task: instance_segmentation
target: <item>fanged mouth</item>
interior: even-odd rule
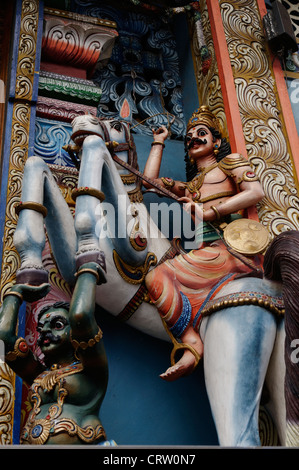
[[[86,137],[90,135],[96,135],[103,139],[102,135],[99,134],[99,133],[91,131],[87,131],[79,130],[77,131],[71,135],[71,138],[75,143],[76,144],[80,146],[82,145]]]

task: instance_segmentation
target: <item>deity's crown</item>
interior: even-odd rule
[[[191,117],[188,122],[187,127],[187,131],[188,133],[189,129],[200,124],[203,124],[210,128],[214,128],[215,129],[221,133],[221,127],[219,122],[215,115],[209,110],[208,106],[204,105],[203,105],[194,111]]]

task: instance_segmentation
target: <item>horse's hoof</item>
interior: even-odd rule
[[[44,283],[48,283],[49,276],[48,271],[44,269],[34,268],[22,268],[17,271],[16,276],[16,283],[19,284],[27,284],[36,286],[40,285]]]
[[[106,283],[107,281],[105,273],[106,273],[106,267],[105,256],[103,251],[87,251],[76,256],[76,270],[78,270],[82,265],[86,263],[93,262],[97,263],[100,267],[100,271],[101,271],[100,275],[99,284]]]

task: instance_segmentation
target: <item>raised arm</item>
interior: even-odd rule
[[[104,280],[102,268],[96,263],[90,262],[82,265],[77,272],[77,279],[72,298],[69,313],[69,318],[71,330],[71,336],[72,342],[76,355],[80,360],[86,369],[90,367],[95,370],[95,373],[101,375],[107,366],[107,362],[102,339],[102,332],[97,323],[94,315],[95,311],[96,285],[101,284]]]
[[[175,181],[168,177],[159,177],[160,170],[164,147],[165,147],[165,141],[168,135],[168,131],[165,126],[161,126],[157,131],[153,130],[153,141],[151,145],[151,150],[144,169],[144,175],[159,183],[162,186],[174,193],[180,197],[184,196],[184,187],[182,186],[180,181]],[[143,181],[145,188],[150,189],[151,185],[147,182]]]
[[[36,359],[29,347],[25,339],[16,334],[19,310],[23,300],[30,302],[35,301],[45,296],[48,292],[50,287],[47,283],[40,286],[32,286],[17,284],[10,289],[10,290],[4,297],[3,303],[0,310],[0,339],[5,343],[5,360],[14,372],[30,385],[35,377],[44,370],[44,366]]]

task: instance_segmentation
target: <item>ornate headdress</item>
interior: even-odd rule
[[[215,115],[209,110],[208,106],[203,105],[194,111],[191,117],[188,122],[187,127],[187,131],[188,133],[189,129],[200,124],[203,124],[210,128],[214,128],[215,129],[221,133],[221,127],[219,122]]]

